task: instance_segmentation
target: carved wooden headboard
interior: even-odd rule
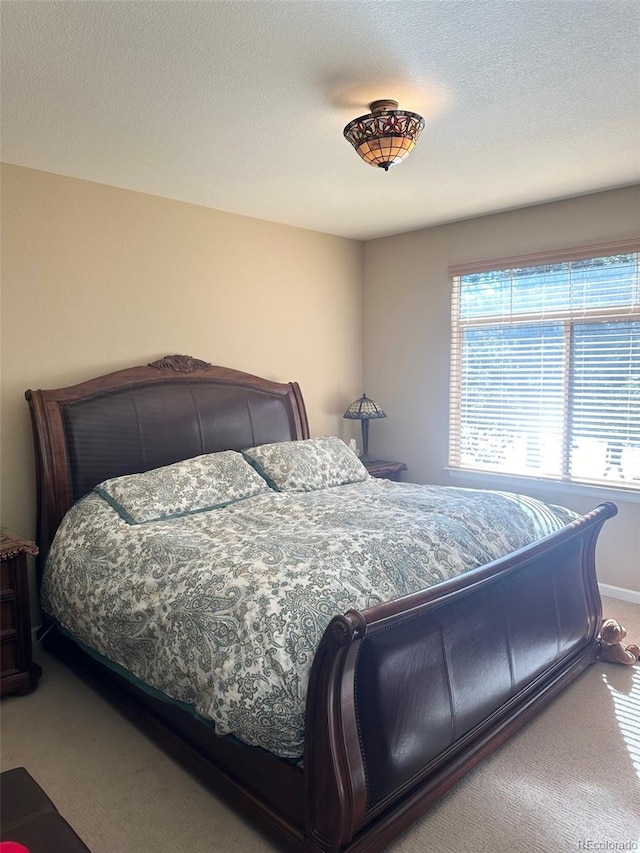
[[[170,355],[150,364],[117,371],[63,389],[26,391],[32,418],[35,448],[38,502],[36,535],[40,551],[38,574],[39,579],[51,541],[67,509],[98,483],[111,477],[148,470],[202,454],[278,441],[308,438],[309,434],[305,405],[297,382],[279,383],[182,355]]]

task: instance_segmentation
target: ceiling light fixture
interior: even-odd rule
[[[424,118],[416,113],[398,109],[398,101],[384,99],[375,101],[370,104],[371,113],[352,120],[344,129],[344,136],[353,145],[360,157],[373,166],[379,167],[387,171],[392,166],[400,162],[412,151],[425,123]]]

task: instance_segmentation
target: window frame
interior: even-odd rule
[[[461,345],[463,324],[459,323],[459,308],[460,288],[456,281],[462,276],[508,269],[531,267],[631,253],[640,253],[640,239],[626,240],[480,261],[451,265],[448,270],[452,286],[451,307],[451,339],[450,362],[448,462],[446,469],[451,476],[471,479],[488,478],[535,484],[591,493],[594,489],[628,497],[636,496],[640,490],[640,481],[633,484],[616,482],[606,483],[571,476],[567,465],[570,446],[567,436],[567,418],[571,417],[570,408],[565,409],[563,433],[563,458],[562,473],[558,475],[497,470],[480,467],[468,467],[460,463],[461,439],[459,404],[462,388],[460,383],[462,350]],[[640,308],[586,309],[580,320],[566,318],[566,312],[558,311],[556,319],[565,321],[565,335],[570,334],[574,323],[587,321],[590,314],[599,319],[627,319],[640,320]],[[483,324],[496,325],[496,316],[467,323],[477,328]],[[544,313],[544,320],[553,320],[554,311]],[[541,319],[541,315],[532,314],[525,319]],[[565,369],[565,383],[570,373]],[[518,315],[518,321],[524,319],[524,315]],[[569,359],[569,347],[564,349]]]

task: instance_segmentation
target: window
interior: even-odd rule
[[[508,268],[505,262],[453,268],[451,401],[449,463],[452,468],[495,472],[634,489],[640,488],[640,282],[638,245],[619,244],[596,257],[579,256],[581,252],[545,255],[538,264],[537,258],[513,259]]]

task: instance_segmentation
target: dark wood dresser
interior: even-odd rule
[[[371,460],[363,463],[371,475],[375,477],[387,479],[400,482],[402,471],[407,470],[406,464],[401,462],[388,461],[384,460]]]
[[[3,530],[0,534],[0,641],[1,650],[0,697],[12,693],[27,693],[35,687],[41,674],[41,667],[33,662],[29,595],[26,560],[26,555],[36,555],[38,550],[34,543],[22,540]]]

